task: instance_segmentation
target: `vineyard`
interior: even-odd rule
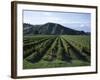
[[[46,35],[38,35],[36,36],[24,36],[24,41],[23,39],[24,44],[23,45],[23,68],[25,69],[42,68],[61,67],[66,67],[83,66],[89,66],[91,62],[91,53],[90,36],[88,35],[48,35],[50,36]]]

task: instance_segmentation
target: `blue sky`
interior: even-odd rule
[[[91,14],[89,13],[79,13],[65,12],[55,12],[47,11],[49,12],[45,11],[34,11],[24,10],[23,13],[23,22],[26,23],[35,24],[33,25],[38,24],[44,24],[48,22],[58,23],[66,27],[67,27],[78,30],[82,30],[86,32],[90,32],[91,30]]]

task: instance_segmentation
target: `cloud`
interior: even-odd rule
[[[53,14],[49,12],[44,12],[43,15],[48,16],[52,16]]]
[[[87,25],[81,24],[80,25],[81,28],[86,26]]]

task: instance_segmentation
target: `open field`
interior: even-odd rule
[[[41,68],[45,68],[62,67],[67,67],[84,66],[90,66],[91,60],[90,61],[91,55],[91,50],[90,46],[91,48],[90,42],[91,44],[90,36],[88,35],[36,35],[34,36],[24,36],[24,38],[23,43],[24,41],[23,48],[23,52],[24,50],[23,57],[23,69],[28,69]]]

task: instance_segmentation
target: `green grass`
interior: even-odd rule
[[[23,66],[24,64],[23,68],[26,69],[30,69],[43,68],[50,68],[63,67],[71,67],[84,66],[90,66],[90,63],[81,61],[79,60],[72,60],[72,62],[70,63],[64,61],[58,60],[52,61],[50,62],[42,60],[40,62],[36,63],[33,64],[29,62],[26,60],[24,60]]]
[[[24,36],[24,38],[23,43],[24,41],[23,48],[24,52],[23,55],[24,53],[23,60],[23,69],[27,69],[42,68],[48,68],[65,67],[69,67],[86,66],[90,66],[91,62],[90,57],[91,59],[90,43],[91,39],[90,41],[90,36],[88,35],[36,35],[32,36]]]

